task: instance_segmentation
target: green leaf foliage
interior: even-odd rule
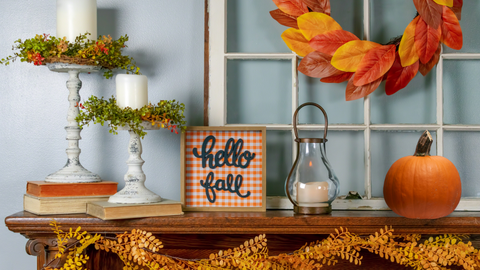
[[[142,138],[147,134],[144,130],[142,123],[146,121],[161,128],[166,128],[173,132],[178,133],[177,129],[184,131],[186,128],[186,122],[184,118],[184,113],[185,105],[174,100],[163,100],[154,105],[150,104],[138,109],[133,109],[129,107],[123,108],[118,107],[113,96],[109,99],[99,98],[92,95],[89,99],[82,104],[78,104],[81,110],[76,120],[81,128],[93,121],[94,124],[100,123],[103,127],[106,121],[110,128],[109,132],[113,134],[118,134],[117,130],[119,126],[127,126]]]
[[[126,47],[125,43],[128,41],[128,35],[122,36],[118,39],[114,40],[109,36],[99,36],[97,40],[91,40],[87,39],[88,32],[77,37],[73,43],[66,40],[66,38],[58,38],[47,34],[39,35],[24,41],[20,39],[16,40],[12,48],[15,52],[10,56],[1,59],[0,64],[8,65],[18,59],[22,62],[28,62],[37,65],[43,65],[47,63],[61,62],[99,66],[104,70],[104,77],[109,78],[113,77],[112,69],[119,68],[125,70],[127,74],[131,73],[136,74],[140,74],[140,68],[136,66],[134,59],[128,56],[122,54],[122,49]]]

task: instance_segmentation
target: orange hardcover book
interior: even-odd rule
[[[56,183],[41,181],[27,181],[26,193],[38,197],[67,197],[90,196],[99,196],[112,195],[117,192],[117,187],[118,183],[111,181],[106,181],[86,183]]]

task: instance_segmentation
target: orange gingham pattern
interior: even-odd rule
[[[186,164],[185,181],[185,207],[261,207],[262,205],[262,146],[262,132],[253,130],[251,131],[221,130],[217,131],[187,130],[185,138],[185,160]],[[241,153],[248,151],[255,154],[255,158],[252,160],[247,168],[240,168],[232,166],[223,165],[212,170],[207,166],[202,169],[202,160],[192,154],[195,147],[200,154],[204,139],[209,135],[213,135],[216,139],[215,146],[211,153],[214,155],[220,150],[224,150],[226,142],[229,138],[233,138],[237,142],[240,137],[244,141]],[[225,180],[230,172],[234,178],[240,173],[243,177],[243,182],[240,191],[243,196],[249,191],[251,192],[250,197],[242,198],[235,193],[231,193],[228,191],[219,191],[215,190],[216,198],[215,203],[210,203],[206,197],[205,190],[200,184],[200,180],[205,180],[207,175],[210,171],[214,171],[214,179],[212,187],[217,179],[221,179]],[[211,142],[207,147],[211,147]]]

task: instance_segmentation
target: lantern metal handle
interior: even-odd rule
[[[306,102],[308,103],[304,103],[297,108],[294,113],[293,118],[293,125],[295,137],[295,141],[298,141],[299,139],[297,127],[297,115],[300,109],[306,106],[310,106],[308,105],[314,106],[320,109],[324,115],[325,123],[324,134],[323,138],[323,142],[326,142],[326,139],[328,127],[328,120],[326,112],[319,104],[312,102]]]

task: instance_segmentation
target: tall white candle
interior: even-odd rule
[[[65,37],[69,42],[74,42],[76,37],[87,32],[91,33],[87,38],[93,40],[97,40],[97,0],[57,0],[57,28],[56,37],[61,38]]]
[[[122,108],[129,107],[133,109],[137,109],[149,104],[148,103],[148,80],[145,75],[125,74],[120,74],[116,76],[116,95],[117,105]]]
[[[300,206],[321,206],[329,200],[328,194],[329,188],[327,182],[313,182],[303,183],[299,182],[297,185],[297,201]]]

